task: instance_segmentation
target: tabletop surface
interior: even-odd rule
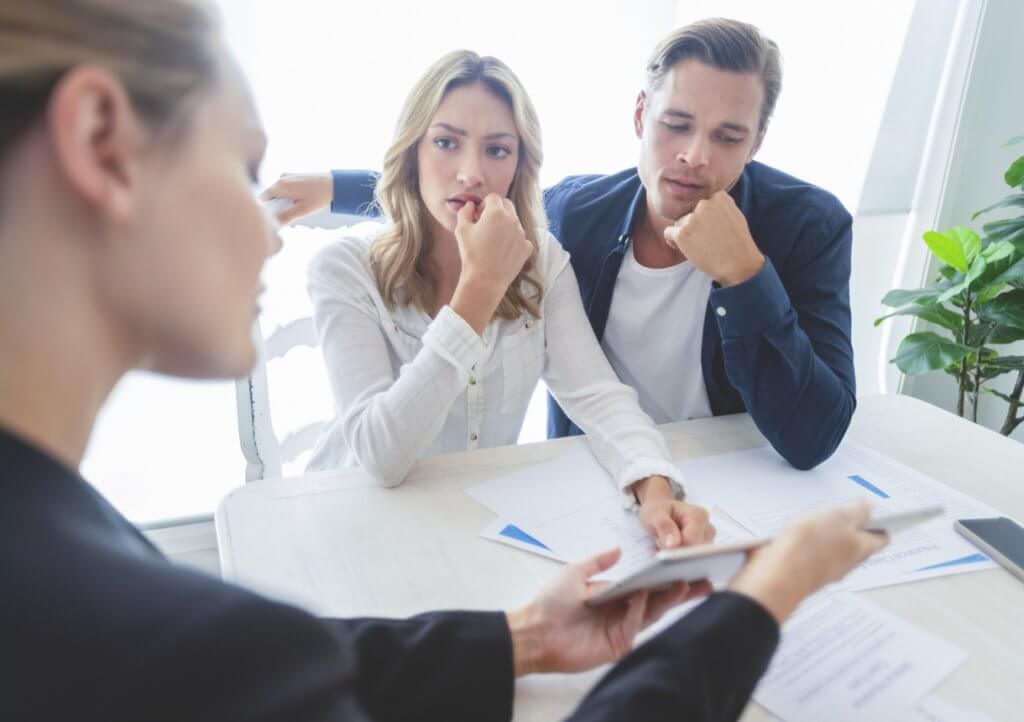
[[[401,487],[384,489],[358,468],[250,483],[230,493],[219,506],[215,519],[224,577],[324,616],[405,616],[435,609],[509,609],[527,601],[560,568],[557,563],[478,537],[480,530],[495,517],[463,491],[468,485],[555,457],[585,440],[578,437],[517,446],[495,448],[423,459]],[[963,707],[981,711],[998,721],[1024,719],[1024,584],[1001,568],[861,592],[867,598],[969,653],[967,661],[935,690],[938,697]],[[908,396],[881,395],[861,398],[847,436],[974,497],[1016,520],[1024,520],[1024,446]],[[660,427],[677,459],[703,456],[762,446],[766,443],[748,415],[740,414],[667,424]],[[602,673],[598,670],[578,675],[535,675],[517,681],[515,720],[555,720],[567,714]],[[753,703],[741,718],[747,722],[772,719]]]

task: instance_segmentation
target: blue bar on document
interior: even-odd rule
[[[983,553],[977,553],[956,559],[919,568],[915,572],[925,571],[949,567],[983,562],[989,560]]]
[[[886,499],[890,498],[889,495],[859,475],[851,475],[847,478],[880,497]]]
[[[505,526],[500,532],[501,535],[551,551],[548,547],[536,539],[515,526],[510,524]]]

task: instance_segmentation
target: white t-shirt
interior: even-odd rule
[[[666,268],[647,268],[637,261],[631,244],[616,280],[602,346],[620,380],[637,390],[641,407],[657,424],[712,415],[703,375],[701,355],[704,323],[712,283],[712,279],[688,261]]]
[[[433,319],[415,306],[387,307],[378,289],[368,256],[370,245],[387,227],[378,223],[366,223],[347,229],[345,237],[321,250],[309,267],[308,286],[314,307],[314,318],[338,414],[321,435],[308,470],[334,469],[344,465],[359,465],[384,484],[399,484],[416,460],[425,456],[515,443],[533,390],[541,378],[588,437],[594,454],[621,488],[656,473],[678,482],[681,478],[662,437],[638,406],[635,392],[618,380],[601,351],[584,311],[567,253],[546,229],[539,241],[538,268],[545,290],[539,320],[527,315],[514,320],[492,320],[481,337],[447,305]],[[632,502],[632,492],[625,492],[624,502]]]

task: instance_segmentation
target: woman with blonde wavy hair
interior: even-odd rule
[[[169,560],[77,473],[100,407],[123,375],[136,367],[178,376],[221,377],[246,374],[256,356],[250,333],[264,260],[281,244],[253,191],[266,140],[240,72],[226,52],[216,19],[200,0],[6,0],[0,4],[0,415],[0,661],[3,721],[302,722],[393,720],[510,720],[517,677],[538,672],[566,673],[589,669],[627,655],[637,632],[677,602],[712,591],[705,582],[647,593],[596,608],[585,605],[594,588],[587,579],[615,562],[615,552],[569,567],[526,606],[503,612],[438,612],[405,619],[321,619]],[[730,592],[719,593],[603,678],[570,718],[598,722],[638,709],[644,720],[675,719],[679,709],[705,709],[704,720],[737,717],[778,638],[778,624],[802,596],[847,570],[872,549],[862,516],[819,516],[753,557]]]
[[[681,502],[680,474],[671,461],[664,440],[638,404],[636,393],[617,379],[600,348],[585,315],[567,254],[548,230],[538,179],[543,156],[538,116],[518,79],[501,60],[459,50],[438,59],[415,85],[405,103],[377,185],[377,201],[386,221],[356,225],[338,242],[327,246],[311,263],[308,280],[316,325],[338,412],[321,437],[310,462],[311,470],[358,464],[386,487],[402,483],[416,460],[424,456],[515,443],[533,391],[540,377],[588,437],[596,457],[612,476],[628,506],[638,505],[641,519],[663,548],[710,540],[715,533],[703,509]],[[281,181],[264,196],[288,195]]]

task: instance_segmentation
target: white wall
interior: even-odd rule
[[[1020,33],[1024,27],[1024,4],[1018,0],[987,0],[978,30],[975,52],[964,92],[964,102],[949,161],[949,175],[938,210],[936,227],[944,229],[956,225],[970,225],[979,230],[983,222],[1003,217],[996,214],[983,217],[971,224],[972,213],[1009,194],[1001,177],[1009,163],[1024,152],[1022,146],[1002,148],[1004,141],[1024,133],[1024,94],[1021,83]],[[956,386],[954,380],[940,371],[906,379],[904,392],[953,411],[956,405]],[[978,421],[993,429],[1000,427],[1006,410],[1005,402],[991,396],[982,399]],[[1015,375],[1006,375],[993,385],[1003,392],[1009,390]],[[1024,354],[1024,343],[997,348],[1003,353]],[[1018,428],[1013,438],[1024,440],[1024,426]]]

